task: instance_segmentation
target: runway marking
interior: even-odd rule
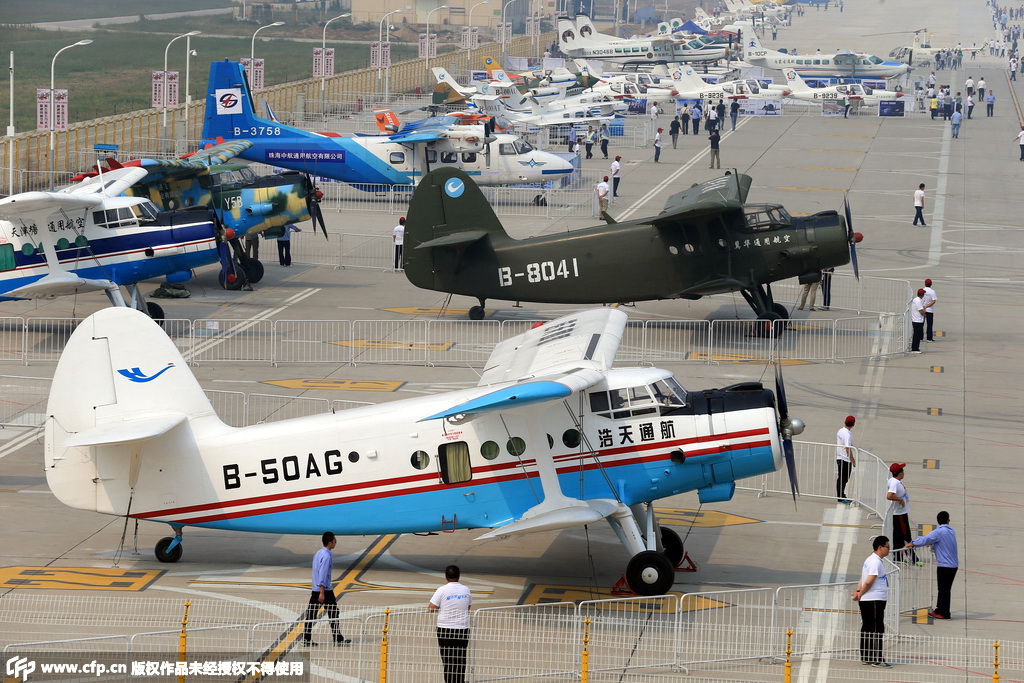
[[[829,153],[861,154],[866,154],[866,152],[861,150],[846,150],[824,149],[818,149],[813,148],[809,149],[805,149],[800,151],[812,152]]]
[[[930,369],[931,372],[940,374],[944,373],[944,366],[932,366]]]
[[[530,584],[517,604],[528,605],[564,602],[577,602],[622,597],[613,594],[610,588],[590,588],[583,586],[544,584]],[[602,611],[625,611],[658,614],[674,614],[678,612],[695,612],[730,607],[734,604],[698,596],[688,595],[683,601],[680,609],[676,609],[677,601],[654,600],[647,602],[640,600],[625,603],[619,602],[602,605]],[[674,592],[667,595],[682,596],[683,593]]]
[[[0,450],[0,459],[16,452],[41,436],[43,431],[42,427],[27,428],[26,432],[8,441]]]
[[[794,166],[790,168],[805,170],[826,170],[848,172],[855,172],[858,170],[855,168],[829,167],[809,166]]]
[[[410,315],[429,315],[434,316],[438,315],[446,317],[467,317],[470,309],[462,308],[419,307],[399,307],[395,308],[383,308],[378,310]],[[485,310],[485,317],[495,314],[495,310]]]
[[[396,392],[405,385],[405,381],[369,380],[330,379],[306,378],[303,379],[273,380],[263,381],[259,383],[300,390],[356,391],[382,392]]]
[[[683,526],[693,526],[697,528],[712,528],[762,522],[762,520],[712,510],[704,511],[685,509],[655,508],[655,513],[660,524],[673,524]]]
[[[924,469],[940,469],[940,461],[937,459],[926,459],[923,464]]]
[[[942,408],[936,408],[932,407],[926,409],[926,414],[930,416],[942,416]]]
[[[145,589],[164,573],[164,570],[131,570],[108,568],[42,567],[26,566],[0,567],[0,588],[21,588],[53,590],[88,590],[141,591]]]

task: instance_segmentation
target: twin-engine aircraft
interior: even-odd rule
[[[890,100],[901,98],[904,93],[900,91],[876,90],[858,83],[841,84],[819,88],[811,88],[794,69],[786,69],[785,74],[789,91],[788,96],[798,100],[819,103],[824,100],[841,100],[848,96],[852,101],[874,106],[884,100]]]
[[[464,125],[456,117],[433,117],[409,123],[392,134],[343,138],[334,134],[314,133],[256,116],[244,70],[238,62],[223,61],[211,63],[203,136],[206,141],[215,143],[227,140],[247,140],[252,146],[239,154],[240,158],[361,185],[415,185],[423,174],[436,167],[456,167],[474,177],[482,184],[518,184],[553,180],[572,172],[572,164],[559,156],[535,149],[515,135],[491,135],[485,125]]]
[[[692,187],[670,197],[659,215],[620,223],[604,213],[606,224],[565,233],[517,240],[507,234],[479,188],[465,174],[443,168],[426,176],[411,199],[405,232],[404,267],[408,281],[421,288],[475,297],[480,303],[469,310],[470,319],[482,319],[486,299],[547,303],[604,304],[675,298],[697,299],[708,295],[739,291],[760,319],[788,318],[786,307],[773,301],[770,283],[795,277],[802,283],[818,282],[823,269],[841,266],[856,258],[854,246],[862,237],[853,231],[848,206],[845,219],[834,210],[794,218],[779,204],[745,204],[752,178],[743,174],[729,174]]]
[[[119,287],[126,285],[131,292],[131,305],[157,318],[164,318],[160,306],[143,300],[136,283],[162,276],[169,282],[186,282],[193,268],[217,262],[222,233],[215,212],[203,206],[183,210],[161,211],[147,198],[119,196],[149,173],[143,168],[124,168],[97,175],[57,192],[36,191],[17,194],[0,200],[0,300],[21,299],[41,299],[102,291],[115,306],[127,306]]]
[[[632,38],[620,39],[598,33],[588,17],[579,15],[575,24],[567,19],[560,19],[558,23],[559,51],[572,58],[590,59],[619,64],[667,64],[714,61],[724,58],[727,52],[725,47],[714,43],[712,39],[703,36],[681,41],[673,37]]]
[[[893,78],[908,73],[912,68],[903,62],[885,61],[874,55],[847,51],[834,54],[787,54],[763,47],[751,24],[739,24],[744,29],[742,33],[744,45],[744,61],[751,65],[769,69],[786,70],[792,69],[804,77],[889,78]]]
[[[367,535],[482,529],[484,539],[569,528],[607,520],[631,555],[624,574],[631,589],[642,596],[668,593],[674,581],[674,568],[685,555],[678,535],[655,519],[653,501],[696,489],[702,504],[731,500],[737,480],[776,470],[785,458],[794,484],[791,436],[802,432],[802,422],[788,417],[780,384],[778,415],[773,393],[754,382],[701,391],[686,391],[668,371],[654,368],[611,368],[628,320],[623,312],[611,309],[590,310],[549,322],[496,345],[476,388],[242,428],[227,427],[218,417],[172,340],[154,323],[131,309],[106,308],[87,318],[70,337],[54,374],[45,424],[45,472],[56,498],[72,508],[170,524],[176,534],[157,543],[156,556],[165,563],[180,559],[183,526],[269,533]]]

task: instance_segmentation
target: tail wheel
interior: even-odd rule
[[[675,579],[674,567],[666,556],[656,551],[643,551],[632,557],[629,562],[625,573],[628,586],[634,593],[643,596],[665,595],[671,588]]]
[[[260,282],[264,276],[265,270],[264,266],[261,261],[254,259],[249,259],[246,269],[246,272],[248,276],[249,282],[254,284]]]
[[[663,526],[660,529],[660,539],[664,555],[666,556],[673,567],[678,567],[682,561],[684,554],[684,549],[682,541],[677,532],[670,528]]]
[[[146,302],[147,313],[153,320],[162,325],[165,318],[165,313],[161,306],[153,302]]]
[[[155,554],[158,561],[165,563],[174,563],[181,559],[183,551],[182,543],[178,543],[174,548],[168,550],[170,544],[174,541],[175,537],[164,537],[155,545]]]

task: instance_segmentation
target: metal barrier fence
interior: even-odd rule
[[[524,321],[463,320],[410,318],[399,320],[306,320],[234,319],[164,320],[164,328],[189,364],[234,362],[278,364],[287,363],[465,365],[481,366],[499,341],[526,330]],[[886,323],[898,317],[880,315],[810,322],[795,320],[774,322],[770,327],[760,320],[656,320],[631,322],[627,327],[618,361],[645,364],[669,362],[773,362],[780,360],[842,361],[847,358],[873,358],[905,352],[907,343],[891,330],[904,328]],[[19,361],[24,364],[56,362],[80,319],[36,318],[5,318],[0,326],[1,360]],[[382,249],[385,242],[354,236],[341,236],[349,251],[371,254]],[[375,254],[364,261],[380,260]]]
[[[859,617],[850,598],[851,584],[827,584],[595,601],[483,608],[472,612],[466,681],[473,683],[502,680],[569,681],[632,681],[725,680],[760,681],[784,679],[788,629],[792,630],[792,661],[800,680],[894,680],[937,682],[993,679],[996,652],[992,640],[941,636],[925,632],[909,637],[898,634],[889,618],[900,614],[891,593],[882,655],[897,668],[877,674],[860,666]],[[303,630],[306,601],[299,598],[276,603],[191,598],[187,645],[190,653],[230,652],[256,662],[292,660],[296,651],[308,656],[312,681],[340,680],[415,683],[442,678],[433,618],[418,605],[392,608],[340,605],[339,628],[353,642],[351,647],[296,648]],[[82,655],[95,660],[107,655],[131,662],[133,653],[161,653],[176,657],[185,596],[179,599],[137,595],[69,596],[42,591],[16,590],[0,596],[0,640],[6,643],[2,656],[71,660]],[[998,651],[999,673],[1002,680],[1019,680],[1024,671],[1024,641],[1000,641]],[[332,636],[325,619],[312,621],[312,638],[323,645]],[[117,680],[140,681],[145,678],[130,673]],[[387,637],[387,655],[383,658],[381,643]]]

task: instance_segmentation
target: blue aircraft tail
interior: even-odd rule
[[[244,69],[239,62],[225,60],[211,63],[203,134],[203,140],[216,143],[220,139],[227,141],[241,138],[252,140],[261,138],[300,137],[318,137],[312,133],[257,116],[255,112],[254,103]]]

